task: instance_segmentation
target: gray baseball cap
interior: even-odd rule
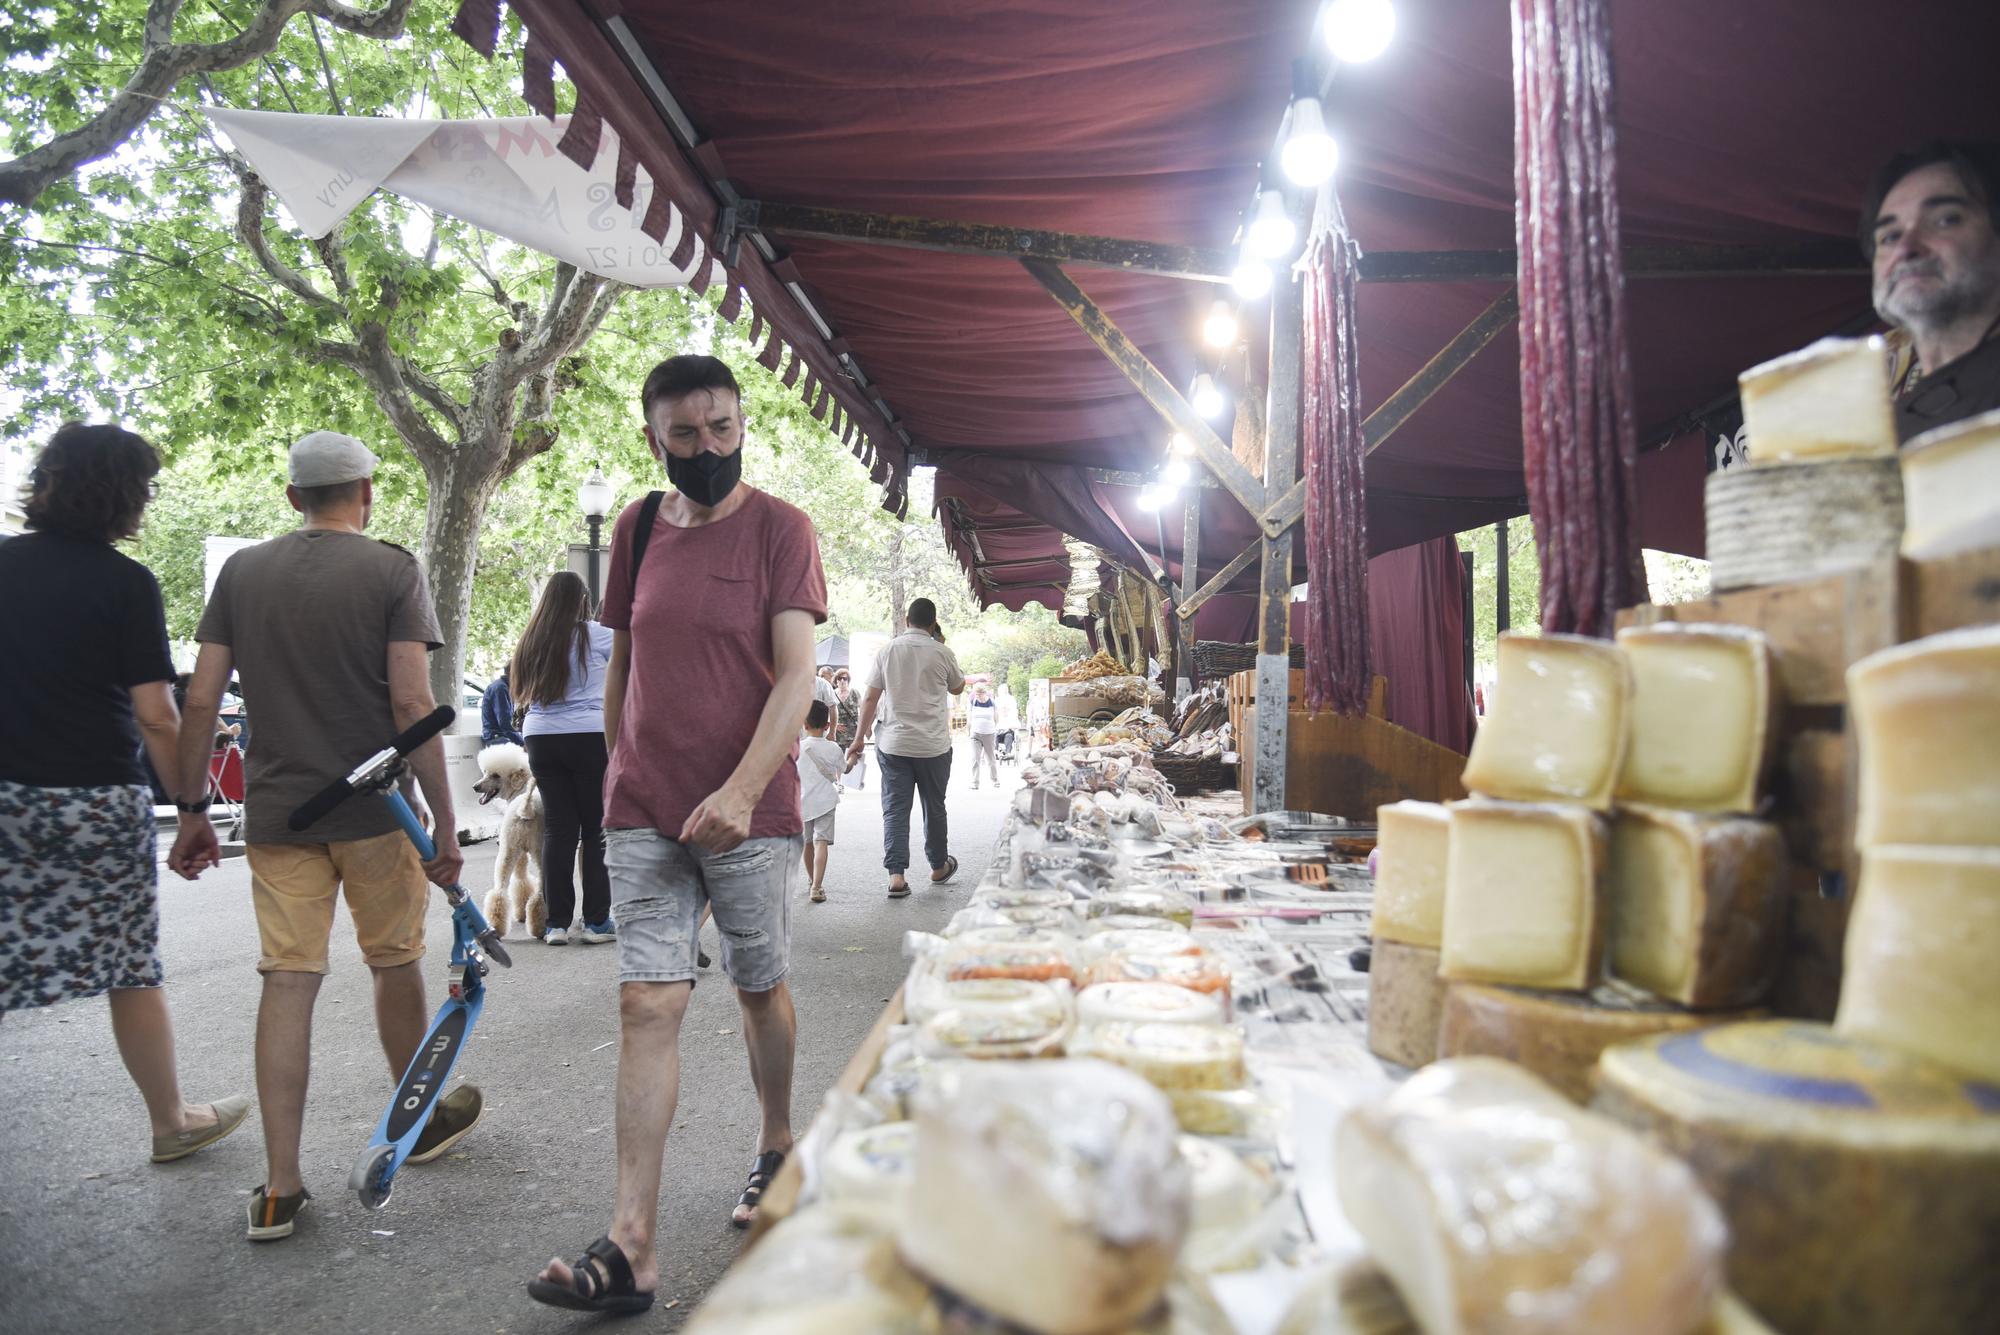
[[[321,430],[306,435],[291,446],[289,454],[289,479],[292,485],[303,487],[328,486],[372,477],[380,460],[358,439],[336,432]]]

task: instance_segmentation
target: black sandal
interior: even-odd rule
[[[930,879],[933,884],[942,884],[950,881],[955,877],[959,869],[959,862],[954,856],[948,854],[944,868],[933,869],[933,873]],[[940,870],[942,875],[937,874]]]
[[[748,1218],[738,1219],[732,1214],[732,1225],[738,1228],[748,1228],[756,1222],[758,1209],[764,1190],[771,1184],[786,1158],[786,1152],[768,1151],[755,1156],[747,1184],[737,1203],[737,1208],[748,1206],[753,1211]]]
[[[571,1282],[567,1285],[537,1278],[528,1282],[528,1294],[538,1302],[563,1309],[616,1314],[637,1314],[652,1308],[656,1293],[637,1291],[631,1264],[622,1249],[606,1235],[590,1243],[583,1256],[571,1264]]]

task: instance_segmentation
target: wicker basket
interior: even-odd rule
[[[1258,648],[1253,644],[1239,644],[1211,641],[1197,641],[1194,648],[1194,663],[1202,681],[1224,678],[1237,672],[1255,670]],[[1293,644],[1290,648],[1290,668],[1303,669],[1305,665],[1305,650],[1303,644]]]
[[[1202,791],[1214,791],[1238,787],[1237,768],[1219,758],[1176,755],[1157,750],[1152,757],[1153,768],[1180,794]]]

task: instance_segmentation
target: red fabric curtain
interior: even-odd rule
[[[1387,677],[1386,710],[1390,721],[1461,753],[1468,752],[1473,730],[1473,711],[1465,680],[1464,637],[1465,578],[1455,539],[1444,536],[1376,557],[1369,563],[1368,584],[1372,657],[1376,672]]]

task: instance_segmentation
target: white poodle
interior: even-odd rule
[[[481,749],[478,759],[482,777],[474,786],[482,806],[496,798],[508,804],[501,825],[494,887],[485,900],[484,911],[489,922],[504,938],[513,923],[525,921],[531,936],[539,938],[546,928],[547,914],[543,891],[542,847],[545,819],[543,801],[533,778],[525,750],[519,745],[503,743]]]

